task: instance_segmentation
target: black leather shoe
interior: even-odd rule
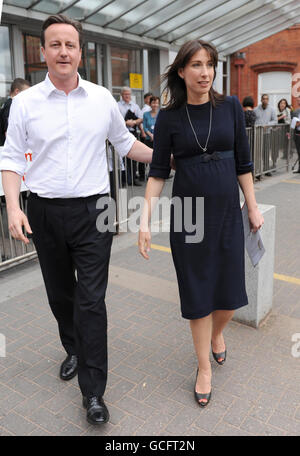
[[[60,370],[60,378],[63,380],[69,380],[73,378],[77,373],[78,369],[78,359],[76,355],[68,355],[67,357],[62,364]]]
[[[96,425],[100,425],[109,422],[109,413],[107,408],[102,398],[97,396],[87,397],[83,396],[83,407],[87,409],[87,421],[91,424]]]

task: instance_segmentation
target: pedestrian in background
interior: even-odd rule
[[[278,103],[277,108],[277,115],[278,123],[289,124],[291,123],[291,108],[286,99],[282,98]]]
[[[5,142],[6,134],[8,126],[8,122],[9,114],[13,98],[19,93],[29,88],[30,86],[30,82],[22,78],[16,78],[11,85],[10,91],[10,95],[1,108],[0,113],[0,146],[3,146]]]
[[[146,143],[149,147],[153,148],[154,129],[156,121],[160,106],[160,98],[153,95],[150,99],[150,111],[145,112],[143,116],[143,121],[144,129],[146,136]]]
[[[242,104],[244,111],[245,120],[245,124],[247,128],[252,127],[255,125],[256,117],[256,115],[253,109],[254,109],[254,101],[252,97],[250,96],[244,98]]]
[[[126,125],[129,131],[138,139],[139,133],[139,129],[143,138],[145,138],[145,134],[142,126],[143,116],[142,112],[140,108],[137,104],[132,101],[132,95],[131,88],[124,86],[121,91],[121,99],[118,103],[119,109],[122,115],[125,120]],[[142,186],[136,174],[137,172],[137,165],[136,161],[130,160],[127,156],[126,160],[127,180],[129,185]]]
[[[294,173],[300,173],[300,121],[297,121],[295,125],[294,134],[294,139],[297,152],[298,156],[298,170],[294,171]],[[300,94],[297,98],[297,102],[298,106],[293,112],[292,115],[293,119],[295,117],[299,119],[300,119]]]
[[[150,100],[153,95],[151,92],[149,92],[144,95],[144,105],[142,109],[142,113],[144,116],[144,113],[151,110],[150,101]]]
[[[263,94],[261,98],[261,104],[258,105],[254,110],[254,111],[256,115],[256,125],[262,125],[264,126],[269,125],[273,125],[277,124],[277,118],[275,110],[269,104],[269,98],[268,94]]]

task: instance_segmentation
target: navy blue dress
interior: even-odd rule
[[[182,316],[188,319],[195,319],[204,317],[216,310],[233,310],[248,304],[245,285],[244,250],[244,237],[237,176],[253,170],[245,127],[244,113],[236,96],[228,97],[213,109],[212,126],[207,153],[212,154],[217,151],[226,158],[203,162],[202,151],[197,144],[188,119],[185,106],[178,109],[161,110],[156,121],[154,136],[154,150],[149,176],[167,179],[170,171],[170,155],[173,154],[176,164],[176,170],[173,186],[172,197],[182,202],[180,212],[175,204],[171,208],[170,244],[178,281]],[[187,105],[192,123],[200,144],[204,147],[208,133],[210,113],[210,102],[200,105]],[[204,225],[204,236],[197,242],[187,242],[187,236],[197,235],[196,221]],[[197,197],[204,197],[204,220],[197,218]],[[190,227],[185,225],[183,215],[186,208],[192,222],[196,227],[193,234]],[[192,208],[189,213],[187,205]],[[183,230],[178,230],[181,224]]]

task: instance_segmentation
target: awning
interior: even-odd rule
[[[62,13],[82,22],[84,29],[107,36],[138,42],[145,46],[149,45],[176,50],[185,42],[191,39],[199,38],[213,42],[221,55],[225,56],[231,54],[244,47],[276,33],[300,22],[300,0],[185,0],[12,0],[3,0],[3,16],[11,14],[23,16],[23,20],[43,18],[50,14]]]

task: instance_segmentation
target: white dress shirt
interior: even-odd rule
[[[143,119],[143,115],[141,110],[137,104],[132,101],[131,101],[128,103],[126,103],[123,99],[119,101],[118,102],[119,109],[123,117],[124,118],[125,118],[127,111],[130,110],[137,116],[137,118]],[[135,131],[135,128],[131,127],[127,127],[129,131]]]
[[[136,139],[127,129],[123,118],[120,113],[117,103],[109,91],[105,88],[81,79],[78,74],[78,86],[67,95],[55,87],[47,75],[45,80],[14,97],[10,113],[8,131],[0,165],[0,170],[8,170],[13,171],[22,176],[26,167],[26,162],[24,154],[29,148],[32,152],[32,164],[26,175],[26,184],[29,190],[43,197],[52,198],[65,198],[82,197],[109,192],[109,181],[105,142],[107,138],[121,157],[127,155]]]

